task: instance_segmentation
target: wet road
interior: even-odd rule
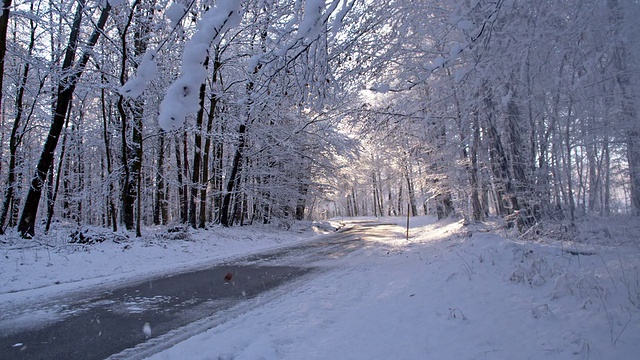
[[[8,322],[0,323],[0,359],[103,359],[201,319],[210,317],[245,300],[251,299],[266,291],[319,270],[312,264],[339,259],[364,246],[360,236],[366,232],[367,224],[344,230],[309,243],[252,255],[206,269],[152,279],[128,286],[59,300],[36,310],[48,312],[48,320],[31,325],[27,328],[7,326]]]

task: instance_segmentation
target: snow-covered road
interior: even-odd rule
[[[132,285],[114,286],[110,285],[93,287],[82,292],[40,302],[25,304],[8,309],[0,322],[0,349],[12,349],[4,354],[6,358],[27,359],[71,358],[102,359],[142,343],[151,337],[162,337],[163,341],[151,341],[123,353],[127,357],[161,350],[175,340],[176,332],[181,340],[185,333],[195,333],[203,330],[188,324],[208,318],[216,318],[221,311],[225,310],[228,317],[232,307],[302,276],[314,272],[313,262],[322,262],[324,270],[331,263],[362,247],[365,243],[360,240],[369,228],[355,225],[339,232],[321,237],[312,241],[242,257],[204,269],[143,279]],[[32,316],[35,310],[49,316]]]

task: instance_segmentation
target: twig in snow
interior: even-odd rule
[[[629,313],[629,318],[628,320],[623,327],[620,332],[616,337],[614,341],[613,342],[613,346],[615,346],[620,337],[626,329],[632,319],[632,315],[630,314]]]
[[[472,280],[472,276],[473,270],[469,263],[458,253],[456,251],[456,255],[461,258],[464,263],[464,265],[462,268],[469,280]]]
[[[458,313],[461,315],[459,315],[462,320],[468,320],[467,318],[461,310],[457,308],[449,308],[450,312],[450,319],[455,319],[459,316],[457,315]]]

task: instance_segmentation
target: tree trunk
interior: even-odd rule
[[[175,143],[175,153],[176,159],[178,187],[179,199],[179,207],[181,223],[186,224],[188,221],[188,187],[184,179],[186,176],[185,168],[186,169],[188,165],[183,164],[183,158],[186,162],[187,157],[186,152],[186,133],[184,133],[183,138],[184,142],[183,151],[181,151],[180,146],[181,142],[178,136],[174,137]],[[181,156],[184,151],[185,155]]]
[[[216,215],[215,219],[219,224],[220,220],[224,190],[223,173],[224,151],[224,142],[216,138],[213,142],[213,152],[214,156],[213,163],[213,173],[212,177],[213,181],[213,207],[216,211]],[[219,133],[224,133],[225,129],[222,117],[220,119],[218,130]]]
[[[399,186],[397,202],[397,212],[398,216],[403,216],[403,207],[404,209],[403,202],[403,185],[402,181],[400,181]],[[400,180],[402,180],[401,177]]]
[[[489,155],[491,164],[491,168],[495,186],[496,204],[498,216],[506,216],[512,214],[512,206],[511,197],[513,194],[510,173],[506,154],[503,147],[500,135],[494,122],[494,116],[495,114],[493,101],[490,94],[486,94],[484,99],[486,115],[486,131],[489,141]]]
[[[134,100],[133,113],[134,126],[132,136],[132,141],[134,145],[134,154],[132,165],[135,174],[137,187],[136,194],[137,203],[136,208],[136,236],[141,238],[142,208],[142,180],[143,142],[143,122],[144,102],[140,100]],[[135,0],[132,5],[132,11],[136,12],[137,25],[134,34],[134,53],[137,58],[141,57],[145,54],[148,44],[148,36],[152,30],[149,24],[149,19],[153,16],[155,9],[155,0],[146,2],[146,7],[140,6],[136,7],[140,2],[140,0]],[[137,64],[133,67],[137,68]]]
[[[601,176],[602,170],[598,163],[597,158],[596,140],[590,125],[590,129],[588,130],[588,134],[584,134],[586,138],[590,140],[586,147],[586,154],[588,169],[588,201],[587,208],[590,214],[596,212],[598,206],[599,194],[601,187]],[[594,113],[595,115],[595,108]]]
[[[524,156],[524,151],[523,146],[525,143],[522,138],[522,132],[520,124],[522,121],[520,110],[515,100],[517,96],[516,92],[512,90],[512,95],[507,104],[507,111],[506,115],[507,125],[507,137],[509,153],[511,161],[511,173],[514,181],[512,198],[512,207],[514,211],[518,211],[517,224],[520,230],[531,225],[531,212],[527,203],[527,199],[529,184],[527,177],[526,170],[531,166],[525,162],[528,157]]]
[[[8,21],[9,19],[12,0],[3,0],[2,5],[2,11],[0,17],[0,111],[2,111],[3,84],[4,74],[4,66],[6,50],[7,40]],[[0,229],[3,224],[4,223],[0,224]]]
[[[235,153],[229,178],[227,183],[226,190],[221,209],[220,222],[223,226],[227,227],[232,226],[232,220],[230,217],[231,198],[236,187],[236,183],[238,182],[238,175],[240,168],[245,145],[245,139],[246,125],[241,124],[238,131],[239,136],[238,145]]]
[[[166,225],[168,221],[167,202],[166,186],[164,180],[164,159],[165,155],[164,151],[165,143],[165,132],[161,130],[158,140],[157,166],[156,177],[156,205],[154,208],[154,225]]]
[[[300,187],[299,194],[296,206],[295,215],[295,219],[300,221],[304,219],[304,215],[306,207],[306,200],[308,191],[308,187],[307,184],[301,184]]]
[[[207,188],[209,183],[211,182],[215,191],[216,187],[215,174],[214,177],[214,181],[209,181],[209,162],[212,138],[211,133],[213,127],[213,123],[217,113],[218,96],[213,92],[209,100],[209,108],[205,136],[205,142],[203,151],[202,170],[200,194],[199,225],[198,223],[198,228],[205,228],[207,217],[206,207],[207,203]],[[217,74],[220,67],[221,63],[218,57],[218,49],[214,48],[213,74],[212,83],[217,85],[218,79]],[[214,200],[213,207],[218,206]]]
[[[415,194],[414,189],[413,182],[409,173],[409,171],[408,167],[405,167],[405,177],[407,184],[407,191],[409,199],[409,202],[411,210],[411,216],[417,216],[417,209],[415,201]]]
[[[479,116],[476,110],[472,115],[473,119],[473,136],[472,145],[470,150],[471,170],[470,179],[471,191],[471,195],[472,217],[474,221],[479,222],[485,220],[484,213],[479,196],[479,191],[480,187],[479,183],[478,158],[478,150],[480,146],[480,131]]]
[[[53,180],[53,171],[49,171],[49,189],[47,209],[47,217],[45,231],[48,232],[50,228],[51,221],[54,214],[55,206],[56,201],[62,175],[63,169],[63,162],[65,158],[66,149],[67,145],[67,135],[66,132],[63,136],[62,144],[57,169],[58,167],[57,174],[55,180],[55,186]],[[71,105],[66,117],[65,126],[67,130],[70,116]]]
[[[122,221],[127,230],[136,230],[136,234],[140,237],[140,210],[134,206],[140,197],[139,191],[141,179],[142,151],[142,135],[144,103],[140,100],[126,98],[120,93],[117,106],[121,121],[122,135],[122,162],[124,170],[122,181]],[[142,20],[143,16],[137,6],[140,0],[136,0],[132,5],[127,21],[120,34],[122,53],[120,73],[120,85],[124,85],[128,79],[127,75],[129,61],[127,43],[129,28],[134,22],[134,18],[141,18],[136,20],[136,30],[134,36],[134,54],[139,58],[146,50],[147,45],[145,37],[148,32],[147,26]]]
[[[45,229],[45,233],[49,232],[52,219],[54,213],[55,205],[55,201],[57,190],[56,185],[60,184],[54,181],[53,171],[49,171],[48,175],[47,186],[47,192],[46,196],[47,202],[47,219]],[[63,149],[64,147],[64,143],[66,139],[63,139]],[[52,168],[55,165],[51,164]],[[58,173],[59,176],[59,170]]]
[[[352,196],[353,212],[353,216],[357,217],[358,215],[359,217],[359,210],[356,199],[356,194],[355,189],[352,185],[351,198]]]
[[[207,217],[206,207],[207,203],[207,189],[210,182],[215,189],[216,181],[209,181],[209,161],[211,149],[211,132],[213,125],[213,121],[215,117],[216,108],[218,99],[214,93],[210,99],[209,112],[205,135],[206,137],[204,147],[202,172],[200,194],[199,224],[198,225],[199,228],[205,228]],[[216,67],[214,64],[214,84],[215,82],[215,77]],[[211,205],[216,206],[215,202]]]
[[[124,106],[125,100],[121,94],[119,97],[117,106],[121,122],[121,153],[122,167],[124,171],[122,174],[122,183],[121,187],[122,191],[121,196],[121,220],[126,229],[130,231],[134,229],[134,215],[135,189],[135,180],[133,175],[130,157],[132,152],[130,148],[128,137],[128,116]]]
[[[201,178],[201,166],[203,154],[202,143],[202,129],[204,117],[204,106],[206,91],[206,82],[200,85],[199,94],[199,108],[196,117],[193,162],[192,175],[189,202],[189,223],[194,229],[198,227],[197,208],[198,208],[196,202],[198,200],[199,192],[199,188],[204,188],[204,179]],[[203,65],[205,69],[208,69],[209,57],[207,56]]]
[[[136,221],[136,237],[141,237],[142,235],[141,231],[142,215],[142,173],[141,160],[137,169],[137,197],[136,214],[137,214]],[[142,159],[142,139],[140,139],[140,159]]]
[[[78,196],[78,194],[84,194],[85,186],[85,180],[84,182],[85,174],[84,157],[81,149],[83,144],[82,137],[80,133],[79,124],[76,130],[77,142],[76,147],[77,151],[76,158],[77,159],[75,173],[79,175],[76,176],[77,181],[74,185],[76,196],[76,222],[79,227],[84,223],[86,214],[83,210],[83,196]],[[82,121],[83,116],[84,116],[82,111],[80,111],[79,122]]]
[[[384,199],[382,187],[382,180],[381,175],[379,170],[374,172],[374,175],[377,176],[378,181],[377,184],[377,197],[378,203],[376,204],[378,207],[379,212],[381,216],[384,216]],[[306,191],[305,189],[304,197],[306,198]]]
[[[565,173],[567,177],[567,197],[569,208],[569,217],[572,224],[575,222],[575,200],[574,200],[572,172],[573,170],[571,154],[572,143],[571,134],[571,125],[573,113],[573,100],[570,98],[566,122],[564,138],[565,142],[565,152],[566,150],[565,159]]]
[[[108,126],[110,122],[107,110],[106,97],[106,92],[103,85],[101,92],[101,105],[103,125],[103,136],[105,148],[105,155],[108,184],[107,203],[108,201],[107,215],[111,219],[107,222],[110,223],[113,231],[117,232],[118,228],[117,213],[116,206],[113,197],[115,192],[112,179],[111,178],[113,172],[110,135],[108,131]],[[103,84],[106,84],[106,79],[103,73],[102,78]]]
[[[373,189],[372,196],[374,215],[374,217],[383,216],[382,212],[380,211],[379,213],[378,204],[378,196],[379,196],[378,192],[377,179],[375,171],[372,171],[372,191]]]

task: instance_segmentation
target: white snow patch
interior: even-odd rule
[[[331,29],[334,36],[341,29],[343,25],[343,21],[346,15],[352,8],[355,3],[355,2],[350,3],[352,4],[347,4],[346,0],[343,3],[342,7],[333,20]]]
[[[143,56],[141,61],[136,71],[137,71],[136,76],[133,77],[123,85],[119,92],[124,96],[134,98],[139,97],[144,91],[147,85],[152,79],[156,77],[157,70],[158,68],[155,60],[156,52],[155,50],[147,50]]]
[[[462,45],[458,43],[456,43],[451,47],[449,57],[449,61],[451,61],[455,60],[462,51]]]
[[[457,23],[457,26],[462,30],[468,31],[474,29],[475,27],[474,23],[472,21],[468,20],[462,20]]]
[[[152,333],[151,327],[149,323],[147,321],[143,326],[143,332],[146,338],[147,338],[151,337]]]
[[[165,12],[165,16],[170,22],[173,28],[178,26],[182,17],[186,14],[187,8],[182,4],[174,2],[167,8]]]
[[[322,17],[325,6],[325,0],[305,0],[304,13],[303,19],[300,22],[298,29],[298,33],[301,38],[314,39],[320,32],[322,28]]]
[[[454,75],[454,82],[457,83],[458,83],[464,79],[468,72],[468,69],[463,68],[459,68],[455,70]]]
[[[446,61],[447,60],[443,57],[438,57],[425,66],[426,70],[428,71],[432,71],[438,68],[443,67]]]
[[[390,91],[390,86],[387,84],[379,84],[371,88],[372,91],[380,93],[386,93]]]

